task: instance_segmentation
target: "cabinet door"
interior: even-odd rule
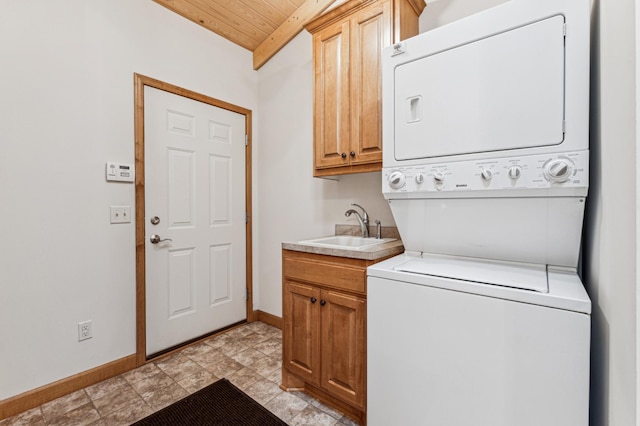
[[[365,400],[366,355],[365,324],[366,302],[363,298],[329,290],[322,290],[321,297],[322,341],[322,387],[335,396],[364,410]]]
[[[390,1],[381,1],[373,4],[354,15],[351,19],[351,60],[350,64],[351,72],[350,78],[351,82],[350,94],[351,104],[351,141],[350,156],[352,165],[382,162],[382,89],[381,73],[382,49],[391,45],[392,27],[392,17]]]
[[[314,66],[315,70],[314,87],[314,144],[315,168],[321,168],[343,166],[349,163],[349,64],[349,20],[329,26],[313,36]]]
[[[320,375],[320,290],[314,287],[285,280],[283,295],[283,361],[285,368],[297,375],[302,379],[319,386]]]

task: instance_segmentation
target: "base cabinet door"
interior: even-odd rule
[[[283,333],[283,364],[290,371],[309,383],[320,385],[320,363],[321,359],[320,346],[320,331],[321,322],[319,309],[321,297],[319,288],[285,280],[283,291],[283,311],[288,314],[284,316]]]
[[[322,335],[321,350],[321,365],[322,387],[335,396],[360,408],[364,409],[365,401],[365,345],[365,322],[366,302],[364,298],[334,291],[322,291],[321,296],[321,302],[326,302],[321,305],[321,331]]]

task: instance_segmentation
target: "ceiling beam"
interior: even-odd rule
[[[256,71],[263,65],[302,30],[306,22],[320,14],[336,0],[307,0],[295,11],[270,35],[253,51],[253,66]]]

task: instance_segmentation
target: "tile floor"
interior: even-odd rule
[[[208,339],[170,355],[156,360],[136,369],[52,401],[8,419],[0,420],[0,426],[35,425],[59,426],[84,425],[107,426],[128,425],[224,377],[290,425],[339,426],[356,424],[348,418],[303,393],[296,392],[288,393],[280,390],[282,339],[280,330],[260,322],[253,322]]]

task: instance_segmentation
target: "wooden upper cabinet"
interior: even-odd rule
[[[418,18],[425,6],[424,0],[350,0],[310,22],[305,27],[313,36],[314,80],[314,176],[325,176],[375,171],[380,170],[382,162],[381,69],[382,50],[393,43],[418,34]]]

